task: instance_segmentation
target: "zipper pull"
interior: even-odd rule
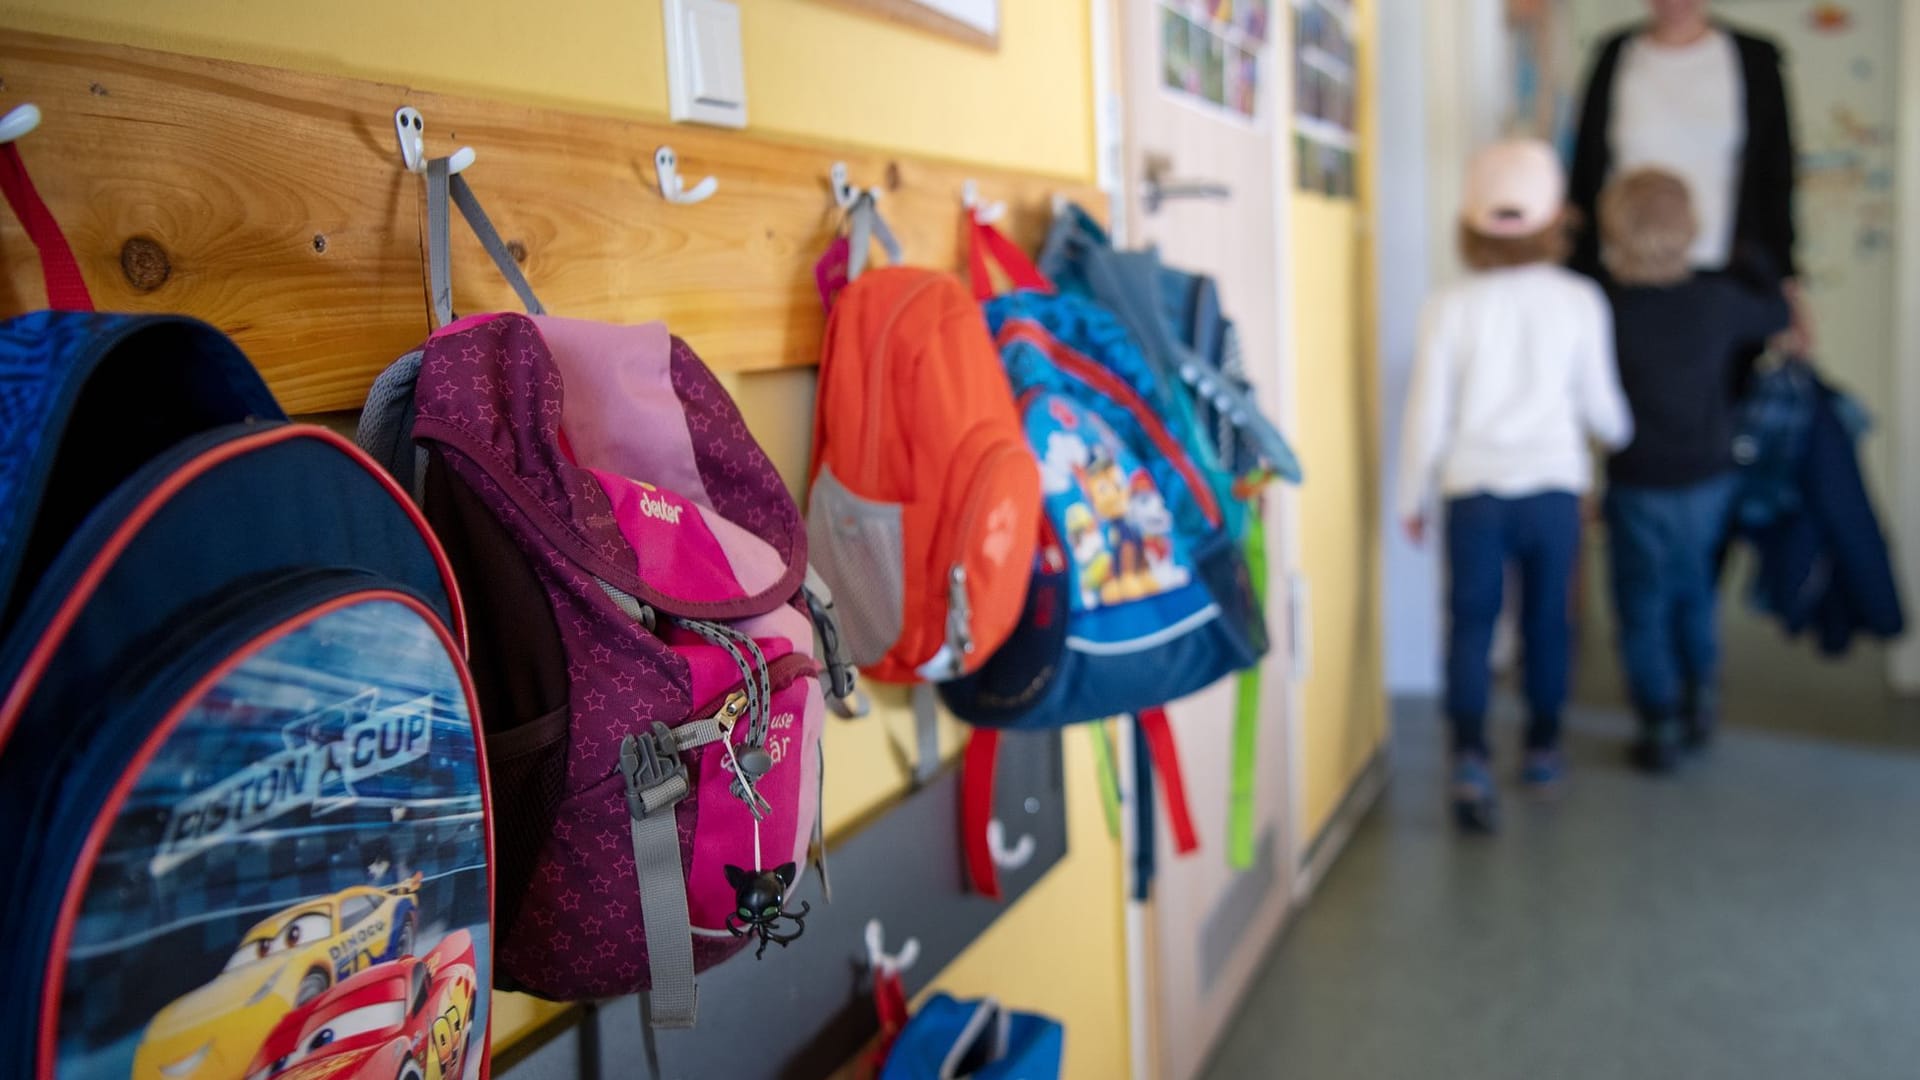
[[[758,821],[771,807],[753,785],[774,766],[770,755],[762,748],[750,746],[736,752],[731,740],[731,733],[748,707],[748,696],[742,691],[735,691],[729,695],[713,716],[721,731],[723,746],[733,778],[729,786],[731,794],[746,804]]]
[[[949,602],[947,633],[948,643],[955,649],[954,665],[957,672],[964,667],[963,658],[972,653],[974,645],[970,627],[970,615],[966,571],[963,564],[955,563],[948,574]]]
[[[748,702],[747,695],[742,691],[735,691],[728,696],[713,716],[722,731],[729,734],[745,710]]]

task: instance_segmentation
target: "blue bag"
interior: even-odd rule
[[[1155,376],[1168,387],[1177,417],[1200,434],[1204,462],[1217,472],[1223,498],[1231,501],[1231,480],[1266,471],[1295,484],[1302,480],[1301,468],[1293,450],[1276,426],[1260,412],[1240,359],[1235,328],[1221,310],[1216,283],[1208,276],[1165,266],[1154,250],[1116,251],[1106,231],[1081,207],[1069,204],[1056,217],[1040,256],[1039,269],[1066,294],[1095,300],[1112,312],[1135,341]],[[1229,507],[1235,535],[1241,535],[1239,512]]]
[[[943,993],[932,996],[900,1033],[880,1073],[879,1080],[955,1080],[964,1076],[981,1080],[1050,1080],[1060,1075],[1065,1033],[1061,1023],[1038,1015],[1006,1011],[993,999],[963,1002]]]
[[[1199,436],[1186,389],[1154,367],[1121,320],[1100,304],[1064,288],[1060,294],[1006,239],[976,218],[973,223],[973,279],[1017,399],[1029,448],[1042,467],[1042,529],[1022,615],[1009,639],[976,671],[939,685],[940,697],[956,716],[979,727],[967,745],[961,814],[963,846],[970,880],[984,895],[1000,895],[989,836],[998,729],[1036,729],[1133,713],[1144,752],[1141,769],[1159,776],[1170,814],[1176,850],[1186,854],[1198,846],[1165,705],[1257,662],[1269,646],[1264,617],[1239,540],[1247,509],[1233,494],[1234,482]],[[1006,263],[1019,291],[989,300],[984,254]],[[1151,828],[1152,801],[1138,802],[1142,829]],[[1152,867],[1142,866],[1134,891],[1144,896]]]
[[[0,1076],[276,1076],[357,1069],[378,1052],[399,1074],[473,1078],[484,1070],[490,959],[489,829],[459,611],[447,562],[405,495],[345,439],[323,428],[290,424],[247,359],[218,331],[190,319],[64,312],[31,313],[0,328],[0,687],[0,858],[21,886],[0,899],[0,962],[12,976],[8,1008],[0,1011]],[[315,1033],[354,1009],[362,1037],[322,1046]],[[364,1004],[394,1000],[374,1024]]]
[[[1154,376],[1113,316],[1087,299],[1020,292],[989,302],[987,313],[1021,409],[1029,446],[1041,465],[1045,508],[1043,534],[1023,618],[1010,639],[980,670],[940,686],[943,699],[954,714],[974,724],[1002,728],[1043,728],[1144,710],[1180,698],[1256,661],[1268,648],[1264,622],[1239,545],[1226,526],[1225,506],[1193,448],[1192,435],[1174,427],[1169,391]],[[1092,348],[1092,354],[1068,344],[1055,330]]]

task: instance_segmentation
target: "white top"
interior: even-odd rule
[[[1424,310],[1419,348],[1404,418],[1397,509],[1402,519],[1428,513],[1436,491],[1450,498],[1484,493],[1508,497],[1587,490],[1592,479],[1587,436],[1614,450],[1630,443],[1633,425],[1615,365],[1611,313],[1603,292],[1590,280],[1553,264],[1536,265],[1478,273],[1430,298]]]
[[[1717,29],[1692,44],[1676,47],[1657,44],[1639,35],[1626,44],[1615,80],[1610,141],[1616,173],[1652,165],[1678,174],[1690,188],[1700,229],[1691,253],[1694,266],[1713,270],[1726,267],[1731,253],[1746,133],[1745,87],[1736,44],[1728,33]]]

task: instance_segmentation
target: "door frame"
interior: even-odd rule
[[[1304,677],[1308,643],[1299,639],[1307,624],[1303,592],[1295,587],[1302,581],[1300,492],[1290,484],[1270,486],[1280,559],[1268,578],[1288,590],[1290,609],[1283,640],[1288,651],[1282,740],[1286,763],[1279,856],[1286,863],[1288,920],[1304,898],[1304,859],[1312,838],[1304,834]],[[1299,410],[1294,326],[1291,201],[1294,171],[1291,132],[1293,79],[1272,74],[1290,70],[1291,18],[1281,19],[1291,0],[1275,0],[1276,16],[1268,61],[1269,123],[1274,124],[1274,273],[1279,331],[1276,351],[1279,409],[1276,421],[1284,430],[1297,430]],[[1128,243],[1127,164],[1136,147],[1127,112],[1120,59],[1126,55],[1121,0],[1089,0],[1089,16],[1094,94],[1097,185],[1108,195],[1112,236],[1116,244]],[[1121,881],[1127,978],[1129,1073],[1133,1080],[1147,1080],[1157,1069],[1159,1052],[1154,1021],[1152,933],[1146,903],[1133,900]],[[1132,799],[1131,740],[1127,721],[1120,722],[1116,748],[1122,799]],[[1123,866],[1130,868],[1133,843],[1132,814],[1122,814]]]
[[[1920,0],[1900,0],[1898,5],[1900,73],[1895,124],[1896,216],[1895,289],[1892,371],[1896,413],[1893,434],[1897,463],[1920,461],[1920,305],[1906,300],[1920,294]],[[1920,484],[1908,483],[1895,486],[1893,544],[1898,580],[1904,585],[1910,604],[1920,586]],[[1920,633],[1911,632],[1888,648],[1889,682],[1894,691],[1905,694],[1920,693]]]

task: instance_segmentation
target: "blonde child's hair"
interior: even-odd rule
[[[1677,284],[1691,276],[1690,252],[1699,229],[1688,186],[1675,174],[1655,168],[1643,168],[1626,173],[1609,183],[1602,195],[1599,208],[1603,263],[1614,279],[1624,285],[1659,286]]]

